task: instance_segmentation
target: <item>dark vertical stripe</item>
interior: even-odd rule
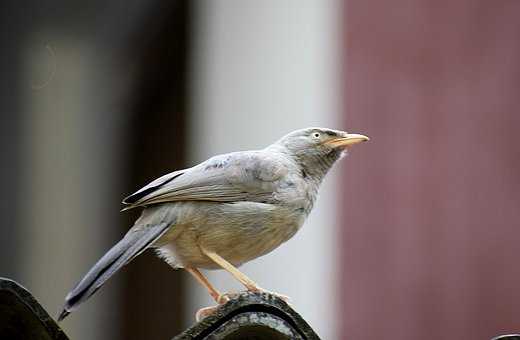
[[[156,8],[136,31],[130,44],[128,53],[136,55],[136,74],[134,91],[129,96],[130,101],[129,110],[133,117],[128,147],[129,190],[135,189],[139,185],[150,181],[172,170],[185,167],[184,161],[186,133],[185,124],[188,107],[186,90],[188,65],[190,1],[175,1],[158,2]],[[183,283],[184,273],[173,270],[151,252],[145,252],[134,260],[124,271],[126,286],[123,296],[124,327],[121,331],[121,339],[167,339],[180,332],[182,327],[185,295]],[[125,230],[133,223],[138,214],[138,210],[129,213],[126,225],[121,223]]]

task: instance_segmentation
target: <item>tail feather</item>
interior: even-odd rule
[[[169,229],[170,223],[159,223],[161,224],[143,226],[127,233],[123,239],[114,246],[95,264],[83,278],[66,297],[64,307],[58,317],[58,322],[62,321],[67,315],[90,297],[116,272],[148,248]]]

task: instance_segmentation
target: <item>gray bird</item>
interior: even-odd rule
[[[98,261],[66,297],[63,309],[57,320],[62,320],[97,291],[118,270],[148,248],[154,249],[158,255],[174,268],[183,268],[195,277],[208,291],[218,304],[224,303],[230,296],[220,294],[209,282],[198,269],[225,269],[250,291],[266,291],[237,269],[240,265],[270,252],[289,239],[300,229],[312,209],[322,180],[331,167],[352,145],[369,140],[366,136],[323,128],[307,128],[292,132],[262,150],[236,152],[215,156],[193,167],[167,174],[155,180],[122,201],[127,206],[124,210],[143,206],[142,214],[125,236]],[[201,311],[202,315],[212,310]]]

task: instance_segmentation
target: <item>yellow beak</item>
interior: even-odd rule
[[[348,134],[344,137],[341,137],[330,140],[323,143],[332,147],[346,147],[363,142],[368,141],[369,137],[359,134]]]

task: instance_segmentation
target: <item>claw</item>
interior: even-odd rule
[[[219,305],[202,308],[198,310],[195,316],[197,322],[198,322],[210,315],[215,313],[218,308],[222,305],[226,303],[239,295],[239,293],[235,293],[231,292],[232,293],[228,293],[220,294],[216,299],[217,304]]]
[[[210,315],[215,313],[218,308],[222,305],[239,296],[241,292],[228,292],[218,295],[216,301],[219,304],[215,306],[205,307],[198,310],[195,316],[197,322],[198,322]],[[290,299],[288,296],[281,294],[269,291],[259,287],[255,287],[249,290],[249,291],[268,294],[273,295],[281,299],[290,305],[289,301]]]
[[[214,314],[219,307],[218,304],[217,306],[213,306],[202,308],[198,310],[195,316],[196,321],[198,322],[202,320],[208,316]]]
[[[276,293],[270,293],[276,296],[281,299],[287,303],[289,303],[290,299],[290,297],[288,296]]]
[[[269,294],[272,295],[273,295],[281,299],[287,303],[288,303],[290,299],[288,296],[270,291],[259,287],[258,286],[248,290],[250,291]]]
[[[217,297],[216,302],[220,305],[227,303],[230,299],[226,294],[222,294]]]
[[[240,294],[241,293],[233,292],[227,292],[229,293],[224,293],[218,296],[217,303],[222,304],[226,303],[231,300],[238,297]]]

